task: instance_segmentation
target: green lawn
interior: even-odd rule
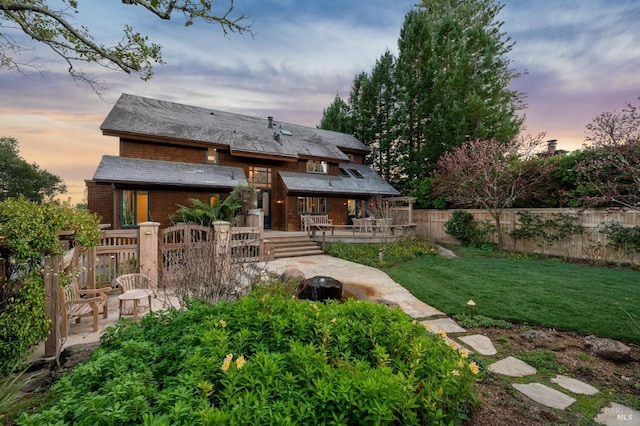
[[[474,312],[489,317],[510,321],[614,338],[629,342],[640,343],[640,272],[629,270],[621,270],[564,263],[556,260],[547,261],[531,259],[497,258],[473,256],[450,259],[441,257],[425,257],[399,264],[384,270],[394,279],[421,300],[450,315],[469,313],[467,301],[472,298],[476,304]]]

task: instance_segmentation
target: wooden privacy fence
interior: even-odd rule
[[[587,260],[595,264],[608,263],[638,263],[639,254],[625,253],[618,249],[611,247],[604,232],[604,224],[613,223],[626,227],[640,226],[640,211],[634,210],[588,210],[566,209],[507,209],[502,214],[500,218],[504,241],[504,249],[521,252],[534,252],[567,258]],[[576,216],[575,225],[582,225],[585,229],[585,233],[542,247],[531,246],[531,242],[513,240],[509,235],[510,231],[518,227],[518,212],[526,212],[546,218],[552,218],[554,214],[570,214]],[[445,224],[450,218],[454,210],[413,210],[413,217],[416,224],[416,234],[444,244],[457,241],[445,232]],[[461,209],[473,215],[475,221],[486,221],[494,225],[494,219],[487,211],[474,209]],[[494,232],[492,236],[492,242],[497,242],[497,236]]]

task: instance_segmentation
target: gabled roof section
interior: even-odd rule
[[[232,189],[241,184],[248,185],[243,168],[203,164],[184,163],[167,161],[148,160],[113,156],[103,156],[93,177],[93,181],[98,182],[118,184],[153,185],[212,188]]]
[[[122,94],[100,127],[103,133],[125,137],[140,137],[209,143],[229,146],[232,154],[242,156],[272,156],[284,159],[295,159],[302,156],[347,162],[348,158],[340,148],[368,153],[370,149],[351,135],[275,121],[273,128],[269,128],[267,118],[258,118],[126,94]]]
[[[314,174],[287,172],[278,172],[288,192],[299,193],[333,194],[350,195],[391,195],[396,196],[401,194],[398,191],[385,181],[369,167],[365,165],[347,164],[340,164],[340,168],[344,170],[356,170],[361,177],[356,177],[356,174],[348,173],[348,176],[334,176],[318,174]]]

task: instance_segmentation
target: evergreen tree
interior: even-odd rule
[[[337,94],[329,108],[324,109],[322,118],[318,128],[346,133],[352,133],[353,129],[349,105]]]
[[[356,75],[348,101],[353,135],[373,149],[369,161],[375,170],[402,192],[417,196],[419,206],[429,206],[431,176],[441,155],[470,140],[495,140],[506,143],[519,135],[524,119],[517,114],[524,108],[523,94],[510,89],[509,84],[520,75],[510,68],[511,62],[506,56],[514,45],[501,29],[502,23],[496,17],[503,7],[492,0],[424,0],[406,14],[398,42],[398,58],[387,51],[379,58],[370,74],[363,72]]]

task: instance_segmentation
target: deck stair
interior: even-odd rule
[[[315,242],[305,233],[288,233],[283,232],[279,233],[265,233],[264,239],[272,243],[272,258],[279,259],[277,258],[295,257],[317,255],[324,253],[319,244]]]

